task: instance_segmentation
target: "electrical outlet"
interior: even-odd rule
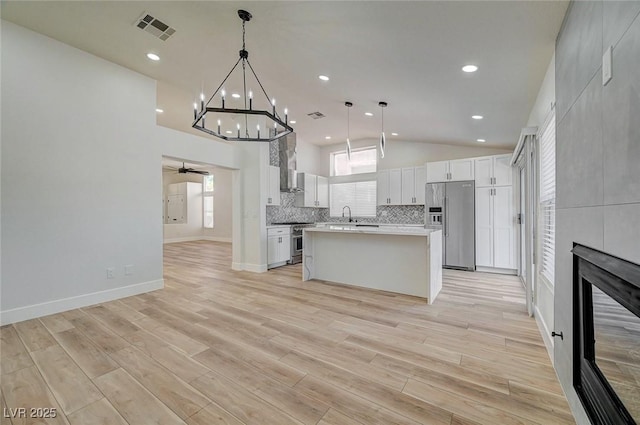
[[[382,211],[381,214],[381,216],[386,217],[388,214],[388,212],[386,211]]]
[[[129,276],[134,274],[134,265],[130,264],[124,266],[124,271],[126,276]]]
[[[107,279],[114,279],[115,277],[115,272],[113,267],[110,267],[106,269]]]

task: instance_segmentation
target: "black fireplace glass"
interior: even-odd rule
[[[640,319],[593,284],[592,288],[595,363],[596,365],[636,423],[640,423]]]

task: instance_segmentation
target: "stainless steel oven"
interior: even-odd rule
[[[296,228],[298,226],[293,226],[291,233],[291,264],[297,264],[302,262],[303,244],[303,232],[302,227]]]

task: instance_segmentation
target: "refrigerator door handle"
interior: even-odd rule
[[[445,237],[448,236],[448,220],[449,222],[448,215],[448,210],[447,206],[448,202],[448,198],[446,196],[444,199],[444,233]]]

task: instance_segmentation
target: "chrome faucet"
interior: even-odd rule
[[[344,212],[345,208],[348,208],[349,210],[349,216],[348,221],[350,222],[354,221],[352,220],[351,209],[349,206],[344,206],[342,212],[342,217],[345,217]]]

